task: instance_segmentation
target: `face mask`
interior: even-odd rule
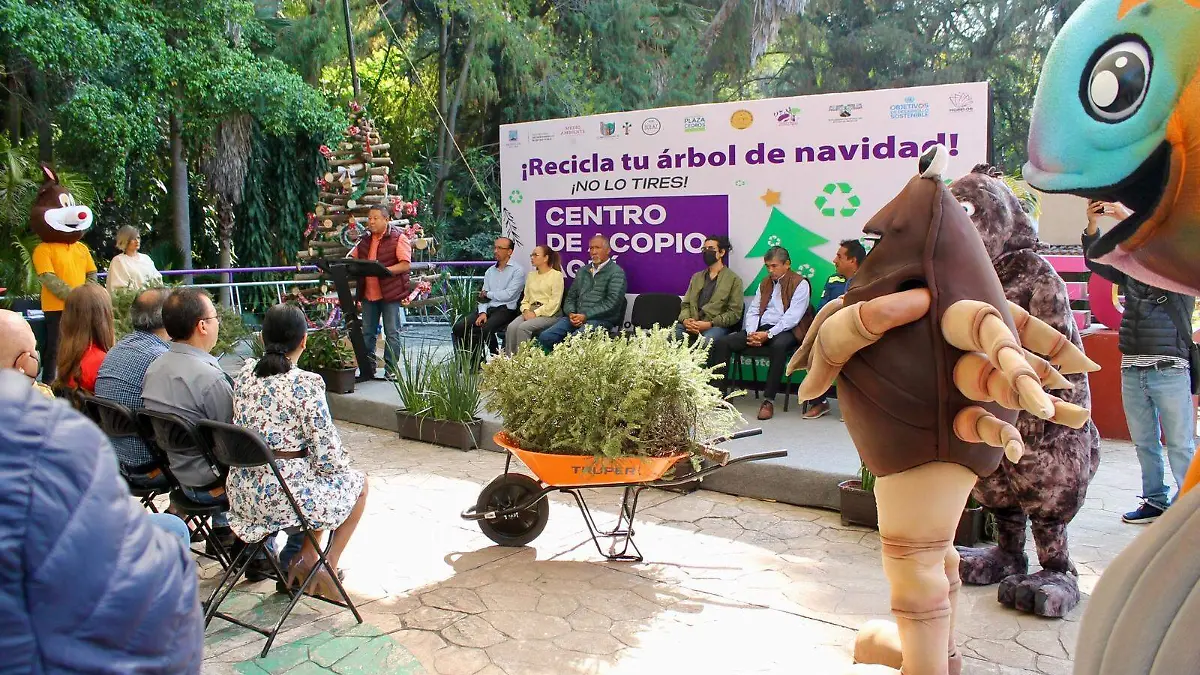
[[[717,252],[712,251],[708,250],[704,250],[703,255],[706,265],[710,266],[714,264],[718,259]]]

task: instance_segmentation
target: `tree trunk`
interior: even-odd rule
[[[21,142],[21,126],[22,114],[25,103],[25,90],[24,77],[18,72],[18,68],[13,64],[9,64],[6,79],[6,84],[9,92],[6,116],[6,127],[13,147]]]
[[[170,138],[172,218],[175,234],[175,244],[181,255],[182,269],[192,270],[192,262],[189,203],[188,170],[182,132],[182,125],[176,114],[172,112],[169,119]],[[190,284],[193,278],[189,275],[183,278],[184,283]]]
[[[442,17],[439,35],[438,83],[437,105],[439,114],[443,119],[447,113],[448,79],[450,41],[449,36],[449,25],[450,17]],[[436,179],[433,194],[433,212],[435,218],[440,219],[444,209],[444,183],[448,174],[448,160],[446,131],[445,126],[439,123],[438,134]]]
[[[33,105],[33,114],[38,143],[38,157],[40,162],[49,165],[53,163],[53,141],[51,121],[51,114],[45,76],[34,68],[31,72],[31,80],[28,84]]]
[[[232,268],[232,236],[234,220],[234,206],[220,194],[217,194],[217,209],[219,225],[219,256],[218,267],[225,269]],[[224,286],[221,290],[220,303],[226,307],[232,307],[232,286]],[[231,284],[233,280],[231,272],[222,275],[226,284]]]
[[[700,42],[701,52],[708,52],[719,36],[724,26],[732,15],[739,5],[741,0],[724,0],[711,22],[701,37]]]

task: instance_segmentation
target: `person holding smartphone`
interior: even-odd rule
[[[1171,502],[1164,476],[1164,438],[1167,458],[1177,487],[1182,485],[1195,451],[1195,436],[1189,360],[1191,341],[1194,298],[1152,286],[1092,259],[1089,249],[1101,237],[1097,221],[1106,216],[1121,221],[1133,214],[1120,203],[1090,201],[1087,210],[1088,225],[1082,236],[1086,265],[1090,271],[1124,289],[1124,305],[1118,343],[1121,354],[1122,401],[1131,438],[1135,444],[1142,475],[1142,504],[1136,509],[1123,515],[1123,521],[1131,523],[1151,523],[1163,514]]]

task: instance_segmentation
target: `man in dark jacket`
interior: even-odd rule
[[[1123,515],[1123,521],[1133,523],[1150,523],[1162,515],[1170,503],[1169,489],[1164,480],[1163,444],[1159,438],[1165,437],[1166,453],[1177,487],[1182,484],[1195,451],[1195,436],[1189,364],[1194,298],[1148,285],[1091,259],[1089,254],[1092,244],[1101,237],[1096,223],[1104,214],[1122,220],[1132,215],[1123,205],[1092,201],[1088,206],[1088,225],[1082,239],[1087,267],[1094,273],[1124,288],[1124,309],[1119,332],[1119,348],[1121,355],[1122,400],[1131,437],[1135,444],[1142,475],[1142,503],[1140,507]]]
[[[550,350],[568,335],[592,326],[607,330],[619,325],[623,319],[621,309],[627,288],[625,273],[611,258],[611,249],[607,238],[597,234],[589,242],[589,254],[592,260],[586,267],[580,268],[564,299],[563,308],[567,315],[538,335],[539,342],[545,349]]]
[[[152,524],[148,514],[133,501],[117,472],[118,462],[105,436],[89,421],[67,406],[51,401],[29,386],[29,380],[13,369],[0,370],[0,543],[0,671],[55,674],[199,673],[203,656],[203,619],[197,594],[197,568],[178,537]]]

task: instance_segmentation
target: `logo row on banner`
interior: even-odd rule
[[[649,111],[639,120],[610,121],[602,119],[587,124],[572,120],[564,120],[557,130],[526,131],[509,127],[504,134],[504,147],[515,148],[525,143],[545,143],[582,137],[598,140],[654,137],[670,124],[686,133],[704,133],[718,125],[741,131],[752,129],[800,127],[807,121],[853,124],[869,117],[874,120],[907,120],[928,118],[937,110],[951,114],[971,114],[984,102],[978,102],[973,94],[966,90],[954,92],[937,99],[905,95],[889,105],[873,108],[862,102],[853,100],[822,105],[779,105],[780,98],[767,102],[775,105],[765,106],[756,101],[745,102],[727,115],[687,114],[685,108],[673,108]]]

